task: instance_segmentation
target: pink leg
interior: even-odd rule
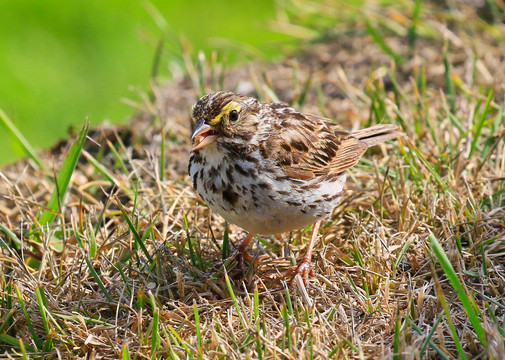
[[[253,262],[254,257],[247,252],[247,248],[250,244],[251,243],[254,236],[253,234],[249,233],[248,233],[246,237],[239,243],[234,254],[231,256],[236,256],[237,261],[238,259],[239,267],[243,267],[244,261],[248,262],[248,263],[252,264]]]
[[[225,264],[233,260],[237,260],[239,268],[243,268],[244,262],[253,263],[254,257],[250,255],[247,251],[247,247],[249,246],[253,239],[254,235],[249,232],[241,241],[237,246],[235,250],[231,255],[231,256],[215,265],[214,266],[215,268],[219,268]]]
[[[301,275],[305,284],[306,284],[309,277],[315,276],[314,271],[311,264],[312,250],[313,247],[318,234],[318,230],[320,225],[320,221],[317,221],[313,226],[310,239],[306,253],[297,266],[290,267],[288,270],[281,274],[279,279],[283,279],[287,277],[292,277],[290,284],[292,288],[295,284],[294,280],[297,274]]]

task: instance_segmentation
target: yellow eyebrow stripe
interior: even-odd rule
[[[230,111],[235,110],[240,111],[240,106],[238,102],[232,101],[230,102],[224,106],[219,114],[208,122],[210,125],[214,125],[218,124],[223,116],[228,114]]]

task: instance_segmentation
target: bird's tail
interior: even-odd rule
[[[395,125],[389,124],[379,124],[366,128],[351,132],[351,135],[364,143],[369,147],[382,143],[382,142],[406,135],[401,131],[400,127]]]

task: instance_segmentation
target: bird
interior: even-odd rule
[[[311,263],[312,249],[316,240],[321,221],[330,216],[334,208],[338,206],[346,179],[346,171],[355,165],[369,147],[404,135],[401,129],[394,124],[380,124],[350,132],[344,130],[326,118],[298,111],[286,104],[271,102],[261,102],[255,98],[231,92],[219,91],[201,96],[190,109],[192,146],[188,168],[188,172],[195,190],[212,210],[231,223],[245,230],[247,234],[238,245],[233,255],[241,263],[254,261],[247,249],[255,235],[276,235],[312,226],[311,236],[304,256],[297,264],[281,275],[282,279],[291,276],[292,286],[296,275],[301,275],[305,284],[314,273]]]

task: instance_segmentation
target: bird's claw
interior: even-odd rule
[[[237,263],[238,270],[243,270],[245,263],[254,264],[258,262],[261,257],[255,257],[249,254],[247,250],[239,247],[228,257],[217,264],[213,267],[220,269],[224,264],[229,264],[234,261],[238,262]]]
[[[315,275],[310,259],[303,258],[298,265],[290,267],[290,268],[279,275],[278,280],[283,280],[287,278],[291,278],[290,283],[290,288],[294,288],[296,284],[295,280],[297,275],[301,276],[305,285],[307,285],[307,280],[308,282],[309,277],[314,277]]]

